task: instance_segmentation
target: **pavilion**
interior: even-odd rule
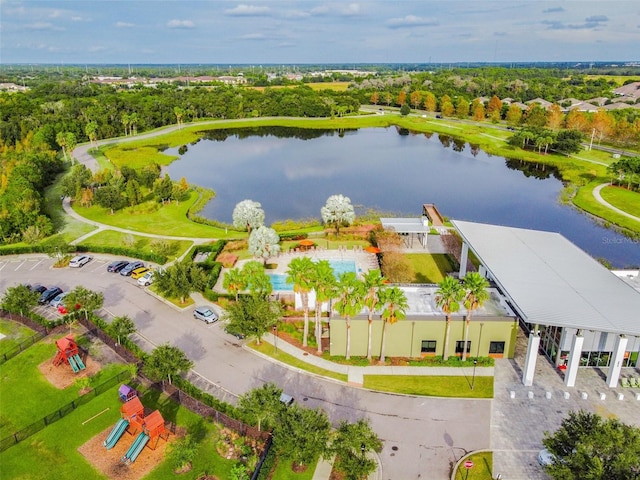
[[[557,367],[565,371],[564,382],[567,387],[574,387],[579,367],[594,366],[608,367],[606,382],[610,389],[617,386],[622,368],[634,368],[639,366],[640,336],[640,323],[637,316],[640,311],[640,293],[564,237],[557,233],[452,220],[452,224],[462,237],[463,243],[459,274],[461,279],[466,273],[465,269],[470,249],[480,263],[479,272],[495,283],[529,333],[528,345],[522,379],[524,385],[532,386],[538,352],[541,348]]]
[[[380,218],[382,226],[385,230],[390,230],[394,231],[403,238],[406,248],[412,248],[415,237],[425,250],[427,247],[427,239],[430,228],[429,221],[425,215],[419,218]]]

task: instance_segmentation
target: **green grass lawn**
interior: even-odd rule
[[[129,245],[133,248],[148,253],[158,252],[158,240],[153,238],[138,235],[128,234],[113,230],[104,230],[89,237],[79,244],[86,246],[97,245],[102,246]],[[172,245],[171,254],[169,260],[173,260],[174,257],[179,257],[193,245],[193,242],[185,240],[172,240],[168,240]]]
[[[6,336],[0,340],[0,354],[3,354],[13,349],[19,344],[36,334],[36,332],[25,326],[19,323],[4,319],[0,319],[0,333]]]
[[[574,204],[588,212],[607,220],[607,222],[612,222],[636,234],[640,233],[640,223],[632,219],[614,212],[608,208],[596,201],[592,193],[594,188],[604,182],[595,181],[578,190],[573,200]],[[639,207],[635,204],[631,205],[626,205],[624,211],[635,211]]]
[[[461,463],[455,474],[454,480],[480,480],[493,480],[492,471],[493,457],[492,452],[479,452],[481,453],[472,454],[465,458],[465,461],[469,460],[473,462],[473,467],[468,470],[464,467],[464,462]]]
[[[454,270],[446,254],[406,254],[405,256],[414,270],[415,276],[414,283],[437,283],[443,280],[446,275]]]
[[[318,461],[317,459],[309,464],[304,472],[296,473],[291,468],[291,461],[284,459],[280,459],[277,463],[273,474],[271,478],[275,480],[311,480],[315,471]]]
[[[0,404],[0,437],[5,437],[54,412],[79,396],[79,388],[74,385],[61,390],[53,386],[37,368],[40,363],[52,361],[57,351],[55,344],[41,342],[32,346],[22,353],[0,366],[2,397]],[[124,365],[111,364],[98,373],[97,383],[117,374],[124,369]]]
[[[247,233],[233,232],[226,232],[223,228],[213,227],[193,222],[187,219],[187,210],[197,200],[198,192],[191,192],[188,200],[178,203],[171,203],[156,209],[150,202],[131,208],[126,208],[113,214],[107,209],[95,205],[91,207],[82,207],[74,204],[74,209],[81,215],[91,220],[106,224],[139,232],[161,234],[167,237],[175,236],[201,238],[214,238],[243,237]]]
[[[425,376],[377,375],[364,375],[364,387],[374,390],[414,395],[463,398],[493,398],[493,377],[476,376],[473,391],[471,388],[472,378],[452,376]]]
[[[631,191],[622,187],[610,186],[602,189],[601,194],[604,200],[616,207],[624,211],[640,218],[640,193]]]
[[[254,340],[247,345],[251,348],[263,354],[287,364],[305,371],[316,374],[335,379],[340,381],[347,382],[348,378],[347,374],[342,374],[331,371],[309,364],[286,353],[281,350],[275,351],[275,346],[263,341],[260,345],[256,345]]]

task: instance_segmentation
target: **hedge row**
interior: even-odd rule
[[[162,265],[166,263],[168,259],[165,255],[161,255],[132,248],[117,246],[83,244],[77,246],[76,250],[80,252],[86,252],[105,253],[134,258],[156,263]]]
[[[50,246],[40,245],[36,244],[34,245],[6,245],[0,246],[0,255],[14,255],[18,254],[39,253],[46,253],[50,250]]]

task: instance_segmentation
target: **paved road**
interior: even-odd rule
[[[145,349],[167,342],[184,350],[195,363],[194,372],[218,385],[211,391],[233,403],[236,395],[267,382],[274,382],[306,406],[325,410],[334,424],[343,419],[354,421],[360,418],[369,418],[374,429],[384,441],[384,449],[381,455],[383,480],[444,479],[448,478],[450,466],[467,451],[489,448],[491,400],[436,399],[395,395],[368,391],[298,372],[267,360],[244,349],[235,338],[225,333],[221,324],[207,325],[194,319],[190,309],[179,311],[154,297],[129,278],[106,272],[106,266],[114,257],[98,256],[81,269],[52,269],[53,260],[45,256],[29,255],[16,257],[0,257],[0,292],[17,283],[37,283],[60,286],[66,291],[80,284],[92,290],[103,292],[105,299],[102,316],[130,315],[141,335],[136,340]]]

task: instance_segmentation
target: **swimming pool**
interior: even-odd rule
[[[328,260],[337,279],[342,273],[351,272],[356,273],[356,264],[355,260]],[[269,276],[274,291],[293,291],[293,284],[286,282],[287,274],[278,274],[272,273],[267,275]]]

